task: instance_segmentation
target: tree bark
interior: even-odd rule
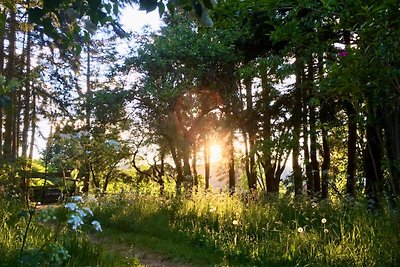
[[[236,187],[235,171],[234,154],[233,138],[234,136],[233,129],[230,129],[229,132],[227,145],[228,155],[228,166],[229,186],[229,191],[231,195],[235,193]]]
[[[30,117],[31,105],[30,107],[31,87],[31,80],[30,76],[31,72],[31,34],[29,30],[27,33],[26,56],[26,71],[24,99],[24,108],[23,119],[22,142],[22,149],[21,153],[22,157],[27,157],[28,145],[28,136]]]
[[[254,115],[253,105],[252,86],[252,79],[247,77],[244,81],[246,92],[246,128],[248,135],[248,148],[249,146],[248,153],[248,185],[250,190],[256,190],[257,186],[257,182],[255,168],[255,156],[254,149],[256,140],[256,136],[255,125],[256,119]]]
[[[379,127],[368,121],[366,129],[366,137],[367,141],[365,151],[365,157],[364,166],[366,178],[366,193],[370,203],[369,207],[374,208],[379,206],[382,199],[383,193],[383,187],[384,179],[382,167],[381,163],[382,159],[382,147],[380,131]]]
[[[209,190],[210,168],[210,158],[209,143],[209,139],[207,134],[204,134],[204,155],[205,173],[205,189],[208,190]]]
[[[5,158],[9,160],[14,160],[13,146],[15,131],[15,115],[14,117],[15,110],[16,94],[14,89],[9,95],[11,100],[11,105],[6,109],[5,120],[5,130],[3,151]],[[16,24],[16,16],[14,8],[10,9],[9,28],[8,43],[9,41],[8,52],[9,52],[7,61],[6,76],[8,83],[15,77],[15,62]]]
[[[355,180],[356,170],[356,161],[357,129],[357,125],[356,118],[357,114],[353,104],[347,100],[345,103],[345,107],[348,119],[348,129],[347,152],[347,156],[348,160],[346,173],[347,173],[346,193],[349,196],[355,197],[356,193],[355,190],[356,178]]]
[[[295,89],[293,101],[294,101],[292,115],[293,138],[292,151],[292,162],[293,172],[294,186],[295,196],[299,196],[302,195],[303,185],[302,176],[302,172],[301,167],[299,163],[300,151],[300,144],[301,122],[301,98],[303,87],[301,74],[302,76],[303,67],[299,59],[299,53],[297,53],[296,58],[295,67],[296,72]]]

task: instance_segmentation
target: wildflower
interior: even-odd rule
[[[85,217],[87,215],[86,212],[82,211],[84,210],[78,209],[76,211],[81,218]]]
[[[93,212],[90,208],[86,207],[84,207],[83,210],[84,210],[88,213],[86,214],[91,214],[89,215],[93,216]]]
[[[72,225],[72,228],[75,232],[82,224],[83,226],[83,222],[81,217],[73,214],[68,221],[68,223]]]
[[[113,148],[118,150],[120,147],[120,143],[118,141],[111,139],[110,140],[106,140],[105,143],[106,144],[112,147],[113,147]]]
[[[237,220],[233,220],[232,224],[233,222],[233,225],[239,225],[239,221]]]
[[[91,223],[94,227],[96,231],[102,231],[102,229],[100,223],[97,221],[92,221],[92,223]]]
[[[83,198],[80,196],[72,196],[71,199],[72,201],[77,202],[83,202]]]
[[[304,231],[305,230],[301,227],[300,227],[297,229],[298,233],[303,233]]]
[[[75,211],[77,208],[77,204],[73,203],[66,203],[64,207],[71,210],[71,211]]]
[[[341,57],[344,57],[348,55],[348,52],[344,50],[341,51],[337,54]]]
[[[325,234],[328,234],[329,232],[329,230],[325,228],[324,231]]]
[[[327,221],[324,217],[321,221],[322,224],[325,224]]]
[[[212,213],[216,211],[216,208],[215,207],[211,207],[209,210],[210,213]]]

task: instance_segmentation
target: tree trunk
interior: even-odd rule
[[[35,140],[36,130],[36,91],[33,85],[32,87],[32,93],[31,91],[32,97],[32,103],[31,126],[31,134],[30,138],[31,138],[30,142],[29,153],[29,160],[28,169],[30,169],[32,165],[33,157],[34,144]]]
[[[310,130],[309,134],[310,138],[310,154],[311,174],[313,182],[313,186],[312,188],[314,196],[320,196],[321,186],[321,182],[319,170],[319,165],[317,153],[317,146],[318,148],[317,140],[316,119],[317,121],[316,112],[316,108],[313,103],[309,103],[309,120]],[[315,79],[314,63],[312,59],[309,63],[308,69],[309,83],[310,81],[309,88],[309,98],[314,98],[315,96],[314,77]]]
[[[11,105],[6,109],[5,120],[5,128],[4,143],[3,152],[6,159],[11,160],[15,159],[13,153],[13,148],[15,123],[14,116],[15,110],[16,94],[14,89],[9,95],[11,100]],[[7,63],[6,74],[7,81],[10,82],[15,76],[15,59],[16,27],[16,17],[15,10],[11,9],[10,11],[9,26],[9,32],[8,39],[9,43],[8,50],[9,51]]]
[[[91,86],[90,82],[91,78],[91,68],[90,47],[90,40],[87,44],[87,59],[86,80],[86,119],[86,131],[90,132],[91,124],[90,120],[91,114],[90,106],[91,96]],[[84,174],[84,182],[83,193],[87,193],[89,192],[90,182],[90,171],[91,169],[89,160],[88,159],[85,161]],[[95,177],[92,178],[95,180]]]
[[[364,167],[366,178],[366,193],[370,203],[369,207],[372,208],[379,206],[382,199],[383,193],[383,187],[384,179],[382,167],[381,163],[382,159],[382,146],[380,132],[380,128],[370,122],[367,122],[366,133],[367,145],[366,143]]]
[[[398,103],[394,105],[392,112],[385,112],[385,126],[386,146],[391,182],[393,197],[400,197],[400,104]]]
[[[249,148],[248,159],[249,157],[248,166],[248,185],[250,190],[256,190],[257,186],[257,182],[255,168],[256,170],[255,161],[255,155],[254,150],[256,139],[256,134],[255,127],[256,119],[254,115],[253,105],[252,86],[252,79],[247,77],[244,81],[246,92],[246,128],[248,135],[248,144]]]
[[[293,138],[292,145],[293,150],[292,153],[292,160],[293,174],[294,184],[295,196],[299,196],[302,195],[303,184],[302,177],[302,172],[301,167],[299,163],[300,151],[300,144],[301,122],[301,103],[302,103],[301,99],[303,87],[302,80],[301,76],[303,71],[303,67],[299,59],[299,52],[296,56],[296,62],[294,63],[296,68],[296,75],[295,86],[293,110],[292,115]]]
[[[230,129],[229,132],[227,144],[228,156],[228,166],[229,186],[229,191],[231,195],[235,193],[235,188],[236,184],[235,177],[234,151],[233,140],[234,132],[233,134],[233,129]]]
[[[21,155],[26,158],[27,157],[28,145],[28,135],[30,118],[30,114],[31,106],[30,108],[31,86],[31,80],[30,76],[31,70],[31,35],[29,30],[27,33],[26,57],[26,76],[24,98],[24,108],[23,119],[22,142],[22,151]]]
[[[209,143],[209,139],[207,134],[205,134],[204,137],[204,155],[205,173],[205,189],[208,190],[209,190],[210,169],[210,156]]]
[[[2,33],[0,36],[0,75],[4,76],[4,56],[5,58],[4,51],[4,36]],[[3,107],[0,107],[0,159],[3,153],[3,111]],[[0,8],[0,13],[4,13],[5,12],[1,9]]]
[[[355,197],[356,193],[355,188],[356,179],[355,181],[356,169],[356,156],[357,150],[356,152],[357,138],[357,125],[356,118],[357,114],[353,104],[347,100],[345,103],[345,107],[348,118],[348,130],[347,151],[347,155],[348,161],[347,168],[346,173],[347,171],[347,180],[346,187],[347,195],[350,196]]]
[[[178,154],[176,148],[171,144],[169,144],[170,150],[173,160],[175,164],[175,168],[177,173],[176,184],[176,192],[178,196],[181,192],[182,186],[183,181],[184,183],[184,178],[182,164],[181,160],[178,156]]]
[[[198,188],[198,182],[197,165],[197,147],[196,142],[193,142],[192,160],[192,166],[193,182],[195,187]]]

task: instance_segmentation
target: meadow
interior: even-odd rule
[[[231,195],[224,193],[194,192],[187,196],[162,197],[137,188],[131,192],[127,191],[116,194],[109,194],[98,197],[90,196],[82,199],[83,210],[88,208],[94,213],[85,218],[95,219],[101,223],[102,231],[97,232],[86,220],[74,230],[73,223],[68,219],[71,213],[71,203],[26,210],[19,200],[3,198],[0,202],[0,266],[142,266],[136,256],[128,257],[123,253],[114,252],[108,247],[113,243],[125,244],[127,248],[138,247],[169,258],[171,262],[179,262],[194,266],[400,266],[400,218],[398,212],[388,206],[376,211],[368,211],[367,202],[354,200],[314,201],[304,198],[293,198],[288,196],[274,197],[266,197],[262,195]],[[92,242],[93,237],[103,240],[101,246]]]
[[[193,193],[190,197],[162,198],[136,192],[131,194],[124,194],[107,196],[97,202],[94,209],[106,230],[106,234],[129,243],[135,244],[197,266],[400,266],[400,219],[396,211],[385,208],[375,212],[368,211],[366,202],[353,200],[330,202],[315,202],[305,199],[294,199],[287,196],[283,197],[239,196],[230,196],[224,193],[214,194],[201,192]]]

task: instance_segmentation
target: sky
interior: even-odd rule
[[[159,28],[161,22],[158,11],[156,10],[147,14],[146,11],[139,11],[137,6],[133,7],[127,7],[121,12],[122,14],[120,21],[126,31],[133,31],[137,32],[141,30],[146,24],[150,25],[151,28],[155,29],[155,30]]]

